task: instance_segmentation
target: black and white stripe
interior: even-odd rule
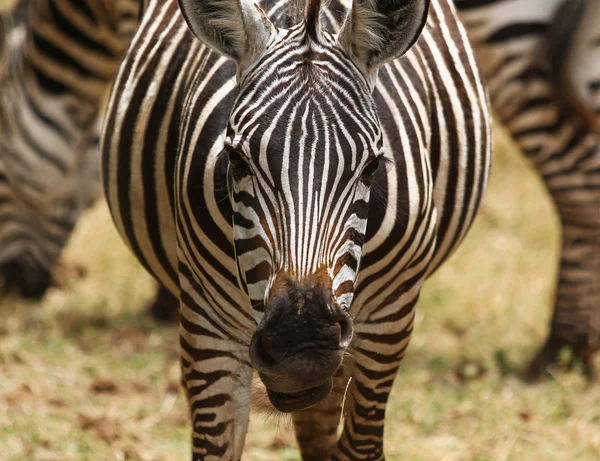
[[[271,298],[291,283],[323,287],[342,310],[348,311],[354,322],[354,337],[343,364],[335,375],[335,391],[319,405],[294,415],[297,435],[305,459],[383,460],[383,423],[387,398],[413,328],[414,309],[423,282],[459,245],[475,216],[487,182],[490,159],[490,120],[485,93],[466,35],[449,0],[432,0],[427,21],[418,41],[411,47],[428,1],[399,1],[388,14],[369,12],[370,2],[355,1],[356,9],[342,27],[349,4],[333,0],[326,8],[313,0],[306,5],[263,1],[264,12],[249,2],[180,0],[194,34],[232,59],[215,52],[191,33],[176,0],[150,0],[139,30],[121,66],[111,96],[102,144],[103,180],[113,219],[123,238],[145,267],[180,298],[182,370],[192,412],[194,459],[240,459],[249,413],[248,390],[253,368],[247,353],[256,324],[269,315]],[[350,378],[343,436],[337,441],[341,396]],[[366,12],[374,18],[392,17],[386,24],[354,20]]]

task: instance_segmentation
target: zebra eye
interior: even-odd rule
[[[378,157],[368,163],[363,170],[362,174],[363,178],[368,179],[372,178],[375,173],[378,169],[380,164],[380,157]]]
[[[250,166],[240,153],[236,149],[232,148],[227,148],[230,165],[230,170],[235,180],[240,180],[249,175],[251,172]]]

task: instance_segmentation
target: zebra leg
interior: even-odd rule
[[[334,389],[324,401],[308,409],[292,414],[296,437],[303,461],[324,461],[329,460],[338,439],[338,429],[348,381],[348,376],[344,376],[343,370],[348,368],[342,366],[336,375]]]
[[[169,292],[170,291],[163,286],[159,284],[156,296],[149,307],[149,311],[152,317],[157,321],[163,323],[173,323],[178,321],[179,317],[179,300]]]
[[[240,344],[234,340],[240,334],[225,335],[223,329],[215,329],[215,324],[211,322],[210,314],[197,307],[192,310],[182,301],[180,305],[180,338],[182,375],[190,408],[193,431],[192,438],[192,461],[218,460],[235,461],[240,460],[249,420],[252,369],[247,360],[249,344]]]
[[[533,360],[528,370],[528,377],[534,379],[541,375],[549,364],[558,364],[561,349],[567,347],[571,349],[574,358],[581,361],[587,368],[591,354],[599,349],[600,333],[600,184],[597,171],[600,164],[600,142],[590,148],[588,141],[586,153],[582,158],[587,159],[574,171],[563,171],[558,179],[544,176],[560,213],[562,228],[562,252],[554,312],[552,317],[550,334],[545,344]],[[573,185],[564,189],[560,185]]]
[[[585,2],[565,2],[558,11],[549,33],[548,53],[556,107],[566,120],[565,124],[571,131],[565,148],[543,161],[536,155],[534,160],[546,183],[559,212],[562,226],[562,251],[554,312],[552,318],[550,335],[545,345],[533,360],[528,370],[530,378],[536,378],[546,369],[547,365],[558,362],[561,349],[567,347],[572,350],[573,358],[581,361],[590,373],[589,361],[591,354],[598,349],[600,337],[600,117],[594,113],[593,90],[589,81],[590,75],[594,75],[593,64],[600,48],[592,45],[592,38],[597,32],[596,24],[600,16],[600,3]],[[568,15],[578,18],[573,25],[563,19]]]
[[[325,461],[329,459],[337,441],[337,431],[340,419],[341,411],[341,398],[336,395],[329,399],[326,404],[321,404],[309,409],[292,414],[296,436],[303,461]]]
[[[331,461],[355,461],[367,459],[371,461],[385,461],[383,442],[385,411],[399,365],[405,354],[412,332],[414,317],[414,308],[408,304],[400,313],[402,318],[391,323],[391,328],[382,323],[379,329],[375,320],[372,324],[358,323],[355,330],[358,341],[353,351],[354,364],[352,376],[344,402],[344,427]]]

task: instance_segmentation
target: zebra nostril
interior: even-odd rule
[[[350,319],[345,317],[338,321],[340,328],[340,346],[344,348],[348,347],[351,341],[353,334],[353,330],[352,323]]]
[[[269,369],[273,367],[277,363],[274,357],[268,352],[268,348],[265,342],[265,336],[255,334],[251,342],[250,349],[250,358],[253,365],[258,369]]]

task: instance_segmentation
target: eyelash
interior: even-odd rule
[[[362,172],[362,176],[365,177],[372,178],[373,176],[378,170],[381,163],[381,157],[377,157],[366,165]]]
[[[240,180],[252,173],[248,163],[242,155],[234,148],[230,146],[225,147],[227,154],[231,173],[234,179]],[[378,157],[368,162],[361,174],[366,179],[371,179],[379,169],[382,162],[382,157]]]
[[[239,180],[247,176],[252,172],[249,165],[242,155],[235,149],[231,147],[227,147],[227,151],[230,168],[230,170],[235,180]]]

